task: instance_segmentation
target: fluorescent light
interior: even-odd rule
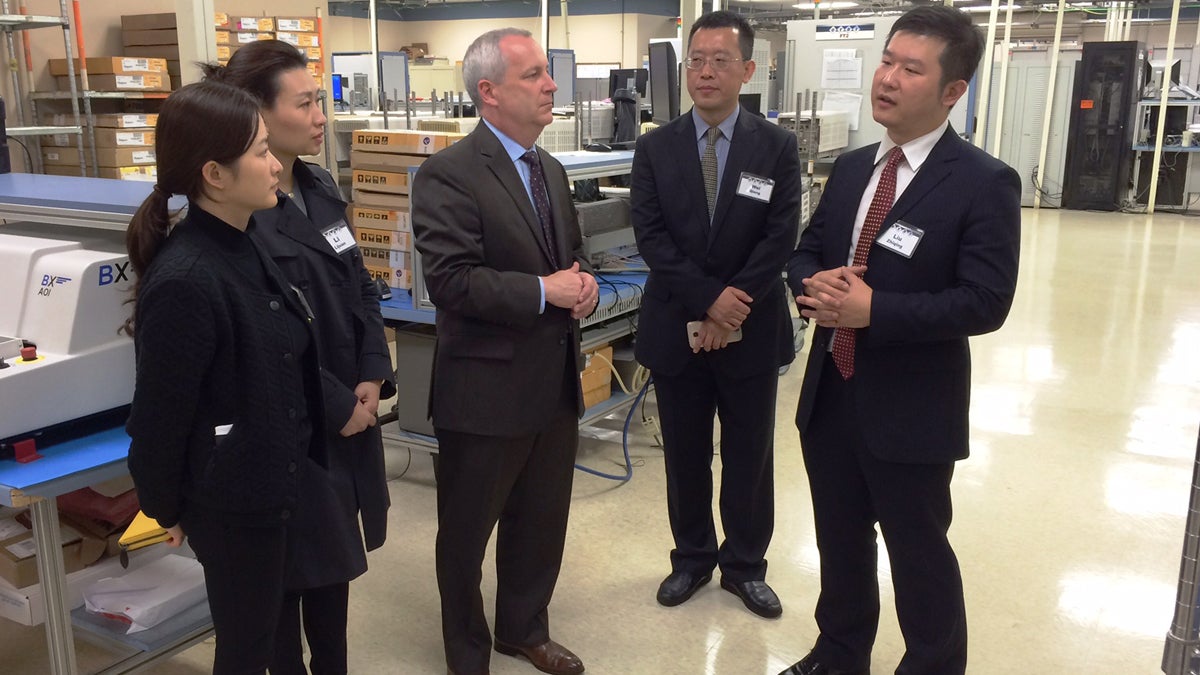
[[[803,10],[826,9],[830,10],[847,9],[860,6],[856,2],[845,0],[833,0],[835,1],[817,3],[811,2],[804,2],[792,5],[793,8]]]

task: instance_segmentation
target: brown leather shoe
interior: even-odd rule
[[[584,672],[585,668],[581,660],[576,655],[566,648],[552,640],[535,647],[520,647],[506,644],[497,640],[494,647],[497,652],[506,655],[515,657],[521,655],[528,659],[538,670],[553,675],[577,675]]]

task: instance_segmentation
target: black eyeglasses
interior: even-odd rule
[[[712,58],[694,57],[689,57],[684,60],[685,67],[689,70],[701,70],[707,64],[717,71],[723,71],[729,68],[731,64],[743,61],[743,59],[737,58],[730,58],[722,56],[717,56]]]

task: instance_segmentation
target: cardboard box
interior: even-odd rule
[[[377,250],[383,250],[409,252],[412,250],[412,236],[410,232],[370,228],[361,228],[355,227],[355,236],[357,243],[364,249],[369,248]],[[408,265],[399,264],[395,266],[409,268]]]
[[[140,57],[91,57],[86,59],[86,66],[90,76],[108,74],[130,74],[167,73],[167,63],[165,59]],[[49,59],[49,69],[52,76],[64,76],[68,74],[66,59]],[[79,59],[73,59],[75,71],[79,72]]]
[[[355,190],[407,195],[409,191],[408,174],[402,173],[371,171],[356,169],[352,171],[352,183]]]
[[[271,40],[276,38],[275,33],[267,32],[238,32],[232,34],[232,39],[231,44],[237,44],[242,45],[251,43],[262,40]]]
[[[410,203],[409,198],[404,195],[376,192],[371,192],[355,189],[353,195],[354,206],[377,210],[409,211]]]
[[[89,75],[89,85],[93,91],[156,91],[167,92],[171,91],[171,83],[170,76],[164,72],[132,75]],[[69,90],[70,86],[67,77],[60,76],[56,78],[60,90]]]
[[[351,207],[351,222],[356,229],[362,228],[398,232],[411,232],[410,213],[406,210],[394,210],[363,207],[357,204]]]
[[[317,32],[317,21],[316,17],[276,17],[275,22],[276,30],[280,31],[297,32]]]
[[[319,80],[324,74],[324,63],[321,61],[307,61],[306,67],[310,74],[315,78]]]
[[[216,54],[218,61],[222,61],[224,62],[228,61],[232,54],[231,46],[227,44],[218,44],[216,47]]]
[[[299,47],[320,47],[319,34],[315,33],[292,32],[288,31],[281,31],[277,33],[277,39],[283,42]]]
[[[156,164],[155,151],[151,148],[97,148],[96,152],[98,165],[102,167],[119,167],[149,165]],[[44,163],[56,165],[78,166],[80,159],[77,148],[44,148],[42,152]]]
[[[372,279],[382,279],[390,288],[404,290],[411,289],[412,285],[412,270],[395,268],[377,267],[369,265],[365,267]]]
[[[127,180],[151,182],[157,182],[157,168],[153,165],[145,166],[111,167],[98,167],[88,176],[121,180]],[[46,164],[43,169],[47,175],[77,176],[83,175],[77,165],[71,166]]]
[[[169,29],[177,27],[177,22],[176,13],[166,13],[123,15],[121,18],[121,26],[122,30],[146,30]]]
[[[231,33],[227,30],[215,30],[215,45],[228,45],[232,43]]]
[[[312,61],[323,61],[323,53],[321,47],[309,47],[297,46],[297,50],[309,60]]]
[[[445,148],[467,136],[461,133],[400,130],[355,130],[352,137],[352,149],[376,152],[429,155]]]
[[[93,132],[97,149],[104,148],[133,147],[153,147],[155,142],[155,132],[151,130],[129,130],[105,128],[95,128]],[[46,144],[59,147],[77,147],[75,134],[57,134],[46,138]]]
[[[228,16],[229,29],[238,32],[272,32],[276,30],[275,22],[274,18],[268,17],[238,16]]]
[[[419,166],[430,155],[412,155],[396,153],[376,152],[371,152],[359,150],[351,150],[350,165],[353,169],[358,169],[370,171],[381,171],[401,173],[406,173],[409,168]]]
[[[230,19],[229,15],[224,12],[214,12],[214,26],[219,29],[228,29],[230,25],[229,19]]]
[[[146,114],[132,113],[111,113],[93,115],[96,128],[152,130],[157,121],[157,114],[153,113]],[[41,117],[47,123],[58,126],[74,125],[74,116],[69,114],[61,113]]]
[[[171,60],[167,59],[167,72],[172,78],[172,82],[181,82],[181,65],[179,60]]]
[[[134,46],[157,45],[178,45],[178,33],[176,28],[169,29],[141,30],[122,30],[122,43],[124,47]]]
[[[0,541],[0,576],[16,588],[20,589],[39,582],[35,542],[32,530]],[[63,543],[63,562],[66,573],[77,571],[99,559],[106,549],[106,542],[86,534],[66,525],[60,525],[60,531]]]
[[[412,270],[413,266],[412,255],[411,251],[395,250],[359,246],[364,265],[368,267]]]
[[[611,346],[605,346],[594,349],[586,354],[587,364],[580,374],[581,388],[583,395],[585,408],[589,408],[611,397],[611,381],[612,377],[610,365],[613,357],[613,351]]]
[[[45,621],[45,605],[42,584],[38,583],[19,589],[0,578],[0,616],[28,626],[39,625]],[[67,574],[65,578],[66,603],[70,610],[84,605],[83,591],[99,579],[122,575],[123,571],[118,558],[109,557],[79,571]],[[184,551],[183,555],[193,555],[185,545],[185,549],[171,549],[165,546],[151,546],[131,552],[129,569],[136,569],[171,552]]]
[[[127,46],[123,50],[127,56],[157,57],[166,59],[177,62],[180,60],[180,52],[177,44],[169,45]]]

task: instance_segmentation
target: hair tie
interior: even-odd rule
[[[169,198],[172,196],[172,193],[166,190],[159,184],[155,183],[153,187],[153,191],[157,192],[163,195],[164,197]]]

